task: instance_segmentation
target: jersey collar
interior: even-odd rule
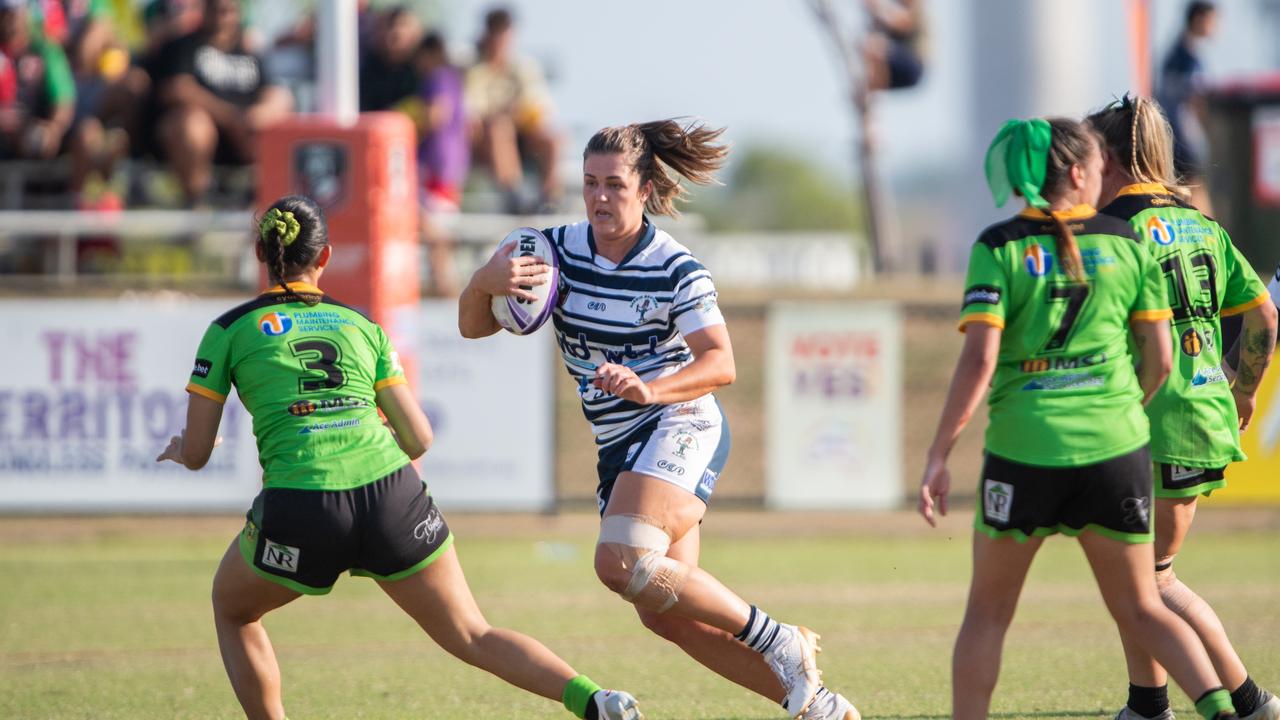
[[[313,285],[303,282],[295,281],[286,284],[289,292],[310,295],[324,295],[323,291]],[[264,292],[263,295],[269,295],[282,294],[287,291],[278,284],[276,284]]]
[[[1097,214],[1097,210],[1089,204],[1079,204],[1065,211],[1056,212],[1057,217],[1063,220],[1079,220],[1091,218]],[[1028,207],[1019,213],[1019,217],[1027,219],[1044,220],[1050,219],[1049,214],[1037,208],[1032,207]]]
[[[652,242],[656,234],[656,228],[650,221],[646,214],[642,218],[642,225],[640,238],[632,248],[616,266],[621,267],[638,255]],[[598,254],[593,231],[588,223],[587,240],[593,261]]]
[[[1126,186],[1119,190],[1116,196],[1139,195],[1168,195],[1172,194],[1168,188],[1159,183],[1134,183]]]

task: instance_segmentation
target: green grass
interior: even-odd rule
[[[239,523],[229,518],[213,530],[183,532],[142,519],[104,532],[46,533],[40,521],[24,520],[19,532],[0,533],[0,718],[234,718],[240,715],[219,661],[206,597],[216,561]],[[823,633],[825,681],[854,699],[867,718],[943,718],[949,709],[949,657],[968,582],[968,532],[959,520],[934,533],[905,532],[881,540],[858,531],[860,516],[849,516],[847,532],[790,539],[774,515],[758,514],[727,533],[709,521],[702,563],[744,597],[783,619],[804,622]],[[458,549],[474,591],[491,622],[530,632],[596,680],[637,694],[650,718],[761,719],[782,717],[778,708],[711,674],[641,627],[627,607],[593,581],[589,522],[573,522],[574,532],[529,530],[495,528],[458,518]],[[556,704],[518,691],[443,654],[369,580],[344,577],[330,596],[302,599],[267,617],[283,670],[286,702],[291,718],[568,718]],[[1035,565],[1009,640],[992,714],[1004,718],[1107,718],[1123,701],[1126,683],[1121,652],[1077,545],[1059,537],[1048,541]],[[1280,572],[1275,531],[1209,530],[1195,537],[1178,562],[1178,573],[1215,605],[1259,684],[1280,687]],[[1195,717],[1187,698],[1175,692],[1175,709],[1184,718]]]

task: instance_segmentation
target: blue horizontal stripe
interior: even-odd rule
[[[671,278],[665,276],[659,277],[634,277],[620,276],[611,272],[607,273],[596,269],[581,268],[571,263],[564,263],[561,268],[561,273],[572,282],[581,283],[618,290],[651,293],[674,293],[674,285]]]
[[[636,295],[624,295],[609,293],[588,285],[577,285],[569,284],[570,292],[576,294],[582,294],[594,297],[630,302],[636,298]],[[653,296],[660,304],[669,304],[674,298],[674,294],[657,294]]]
[[[558,311],[560,315],[566,318],[572,318],[585,321],[593,324],[611,327],[634,328],[652,327],[653,331],[667,330],[669,326],[668,322],[655,320],[647,322],[641,325],[635,325],[634,323],[589,316],[571,312],[561,307]]]

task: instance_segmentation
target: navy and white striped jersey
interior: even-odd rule
[[[629,433],[657,416],[663,405],[640,405],[597,390],[590,382],[598,366],[610,362],[628,365],[645,382],[673,374],[694,359],[682,336],[724,322],[710,273],[687,249],[646,219],[640,240],[619,265],[597,254],[589,221],[544,230],[558,251],[560,266],[560,302],[553,316],[558,341],[567,370],[578,382],[584,415],[591,424],[598,445],[604,446],[625,438]]]
[[[1272,300],[1280,308],[1280,265],[1278,265],[1274,275],[1268,287]]]

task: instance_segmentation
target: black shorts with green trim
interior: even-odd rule
[[[1153,472],[1156,479],[1154,495],[1160,498],[1183,498],[1201,495],[1209,496],[1212,492],[1226,486],[1225,473],[1226,466],[1215,468],[1193,467],[1154,462]]]
[[[238,541],[241,554],[257,575],[305,594],[327,594],[343,571],[389,581],[402,579],[429,565],[452,544],[452,535],[439,509],[411,464],[361,487],[338,491],[266,488],[255,498]]]
[[[1076,467],[1046,467],[1023,464],[990,453],[986,455],[974,525],[976,529],[993,538],[1014,537],[1020,541],[1060,533],[1075,536],[1086,530],[1128,543],[1152,542],[1151,512],[1153,482],[1149,450],[1144,448],[1094,464]]]

